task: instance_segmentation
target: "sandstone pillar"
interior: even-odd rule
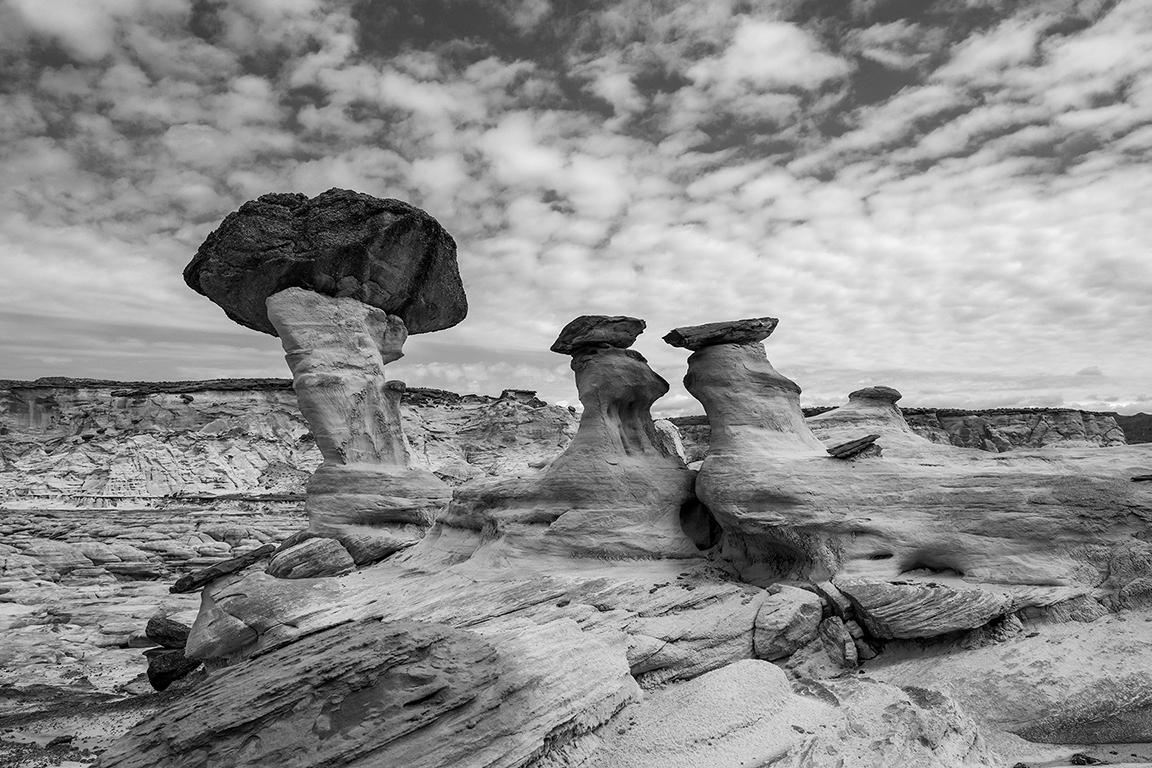
[[[649,408],[668,390],[667,382],[655,373],[639,353],[628,348],[645,327],[644,321],[630,317],[583,316],[567,324],[551,350],[571,356],[579,396],[584,409],[577,433],[566,450],[537,476],[459,489],[443,522],[450,528],[471,530],[488,543],[513,550],[612,558],[697,556],[700,550],[680,524],[681,509],[692,500],[693,475],[678,456],[666,450],[657,436]]]

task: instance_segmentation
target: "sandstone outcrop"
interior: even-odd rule
[[[684,384],[703,404],[711,422],[711,445],[697,478],[696,491],[723,529],[721,552],[753,584],[786,577],[812,581],[858,579],[884,583],[906,581],[931,582],[943,576],[961,578],[970,587],[989,592],[975,602],[996,604],[983,620],[1003,612],[1007,594],[1014,608],[1049,605],[1102,588],[1115,600],[1123,586],[1102,583],[1116,553],[1126,547],[1132,533],[1152,518],[1152,495],[1127,479],[1136,455],[1116,447],[1107,458],[1089,460],[1070,447],[1042,457],[1021,454],[1016,461],[994,460],[987,454],[937,446],[907,433],[890,394],[865,391],[837,418],[835,410],[809,421],[802,419],[795,385],[775,372],[764,357],[761,344],[718,344],[692,354]],[[896,453],[865,462],[830,462],[810,428],[821,423],[829,435],[846,423],[853,434],[875,425],[882,445],[891,434]]]
[[[878,582],[859,580],[840,580],[837,585],[853,604],[856,614],[873,637],[884,639],[905,639],[930,637],[960,630],[980,627],[1009,610],[1013,602],[1008,595],[988,590],[931,583]]]
[[[342,575],[353,570],[356,563],[349,552],[335,539],[314,537],[277,552],[267,566],[266,572],[277,578],[287,579],[310,578]]]
[[[288,379],[246,379],[172,382],[126,382],[68,379],[43,379],[29,382],[0,382],[0,449],[8,458],[8,470],[0,472],[0,503],[14,507],[158,509],[195,506],[216,509],[232,506],[273,509],[303,502],[306,483],[323,460]],[[567,446],[579,419],[566,408],[543,403],[530,392],[509,389],[497,396],[476,395],[407,387],[401,395],[400,412],[411,463],[454,485],[478,478],[520,474],[533,462],[550,460]]]
[[[236,322],[280,337],[302,411],[311,428],[324,462],[309,481],[306,504],[313,531],[337,539],[360,565],[373,563],[419,541],[452,495],[446,485],[428,472],[411,467],[398,408],[404,385],[386,380],[383,367],[400,358],[407,335],[444,329],[459,323],[468,312],[452,239],[432,217],[408,204],[335,189],[309,200],[300,195],[273,194],[245,204],[208,237],[184,272],[187,284],[219,305]]]
[[[195,697],[176,703],[164,717],[139,726],[100,759],[102,768],[179,764],[191,766],[304,766],[378,763],[420,767],[518,765],[566,751],[640,693],[619,652],[582,634],[570,620],[538,625],[508,619],[499,626],[473,631],[427,622],[369,620],[328,628],[208,682]]]
[[[914,408],[905,410],[905,415],[913,430],[933,441],[994,452],[1003,452],[1021,448],[1058,446],[1074,447],[1091,445],[1108,447],[1124,445],[1129,442],[1114,413],[1096,413],[1070,409],[1048,408],[997,409],[974,411]]]
[[[428,213],[397,200],[381,199],[347,190],[331,189],[311,199],[301,194],[269,194],[244,204],[209,235],[183,273],[188,285],[223,308],[230,318],[247,327],[276,336],[279,330],[267,315],[265,300],[287,288],[301,288],[328,296],[350,298],[400,317],[409,333],[423,333],[451,327],[464,319],[468,308],[457,265],[455,242]]]
[[[483,546],[513,547],[600,557],[694,557],[699,547],[685,534],[680,517],[691,497],[693,474],[657,435],[650,412],[651,404],[669,390],[667,382],[653,372],[639,353],[616,345],[631,342],[643,327],[643,321],[633,318],[584,315],[563,329],[554,348],[570,349],[579,397],[584,408],[576,435],[562,454],[545,467],[539,476],[459,488],[434,535],[459,538],[458,546],[468,554]],[[705,511],[689,507],[689,514],[707,515]]]
[[[873,386],[850,392],[848,404],[806,418],[806,422],[813,434],[829,447],[872,433],[876,434],[881,447],[886,450],[895,450],[902,453],[913,452],[922,452],[931,448],[926,439],[915,433],[896,404],[901,398],[901,393],[888,386]]]

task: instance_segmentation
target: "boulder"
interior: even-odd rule
[[[148,662],[147,676],[150,684],[156,691],[164,691],[175,681],[185,677],[198,668],[202,664],[200,660],[187,658],[183,649],[150,649],[145,652]]]
[[[354,559],[340,542],[334,539],[315,537],[306,540],[274,555],[266,570],[268,574],[277,578],[290,579],[336,576],[352,571],[355,567]]]
[[[717,322],[693,326],[678,327],[667,333],[662,339],[672,346],[696,351],[712,345],[721,344],[751,344],[763,341],[775,330],[779,320],[769,317]]]
[[[982,626],[1010,609],[1013,601],[1007,594],[980,588],[916,582],[883,582],[860,580],[838,580],[837,585],[853,604],[857,616],[872,636],[884,639],[903,638],[924,638]]]
[[[572,355],[583,349],[605,346],[620,348],[629,348],[646,327],[646,323],[641,319],[625,316],[583,315],[574,319],[564,327],[550,349],[561,354]]]
[[[773,661],[789,655],[816,638],[822,614],[821,600],[817,595],[802,589],[781,585],[763,601],[755,619],[754,652],[757,658]]]
[[[247,327],[276,336],[279,330],[268,316],[264,300],[288,288],[301,288],[328,296],[350,298],[401,318],[409,333],[423,333],[448,328],[462,321],[468,310],[457,264],[455,242],[429,214],[404,202],[333,188],[311,199],[301,194],[268,194],[244,204],[208,236],[184,271],[185,283],[223,308],[230,318]]]

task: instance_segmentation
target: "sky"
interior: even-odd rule
[[[569,358],[547,351],[560,328],[578,314],[626,314],[649,323],[635,346],[672,385],[656,414],[701,412],[681,384],[688,354],[659,341],[672,327],[746,317],[781,318],[766,347],[776,368],[802,385],[804,405],[838,404],[855,388],[882,383],[903,391],[902,405],[949,407],[1056,406],[1152,413],[1152,4],[1146,0],[568,0],[0,0],[0,379],[54,375],[163,380],[288,375],[278,340],[236,325],[182,282],[181,269],[226,214],[263,193],[344,188],[407,201],[433,214],[455,238],[471,312],[455,329],[412,337],[388,375],[414,385],[497,395],[504,388],[536,389],[549,402],[576,403]]]

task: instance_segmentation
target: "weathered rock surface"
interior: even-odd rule
[[[831,447],[870,434],[876,434],[882,449],[904,453],[910,451],[921,454],[929,447],[925,438],[915,433],[896,404],[901,396],[897,390],[883,386],[874,386],[852,392],[846,405],[806,418],[806,423],[811,432],[827,446]]]
[[[574,319],[564,327],[550,349],[556,353],[572,355],[584,349],[604,346],[620,348],[629,348],[644,330],[646,325],[642,319],[625,316],[583,315]]]
[[[568,447],[537,476],[460,488],[437,527],[455,538],[461,555],[470,555],[481,547],[508,547],[601,557],[688,557],[696,555],[699,549],[681,525],[681,514],[690,498],[694,474],[686,468],[680,456],[669,450],[656,432],[650,412],[651,404],[668,390],[667,382],[653,372],[642,355],[627,349],[604,346],[579,348],[572,361],[579,396],[584,408],[577,433]]]
[[[430,215],[401,201],[374,197],[346,190],[332,189],[310,199],[300,194],[269,194],[244,204],[209,235],[183,273],[188,285],[223,308],[231,319],[252,329],[275,335],[278,331],[266,313],[265,299],[287,288],[301,288],[334,297],[347,297],[401,318],[411,334],[445,329],[459,323],[467,314],[467,304],[458,269],[455,242]]]
[[[821,601],[817,595],[802,589],[782,585],[774,588],[762,604],[755,620],[754,649],[757,658],[772,661],[786,657],[816,638],[822,615]]]
[[[198,668],[202,662],[200,660],[187,658],[183,649],[150,649],[144,652],[148,660],[147,677],[150,684],[155,691],[164,691],[173,683],[187,676]]]
[[[181,576],[169,590],[173,593],[186,593],[195,591],[204,587],[217,579],[239,572],[268,557],[275,551],[276,546],[272,544],[265,544],[251,551]]]
[[[163,718],[141,724],[101,758],[100,767],[176,765],[293,766],[383,764],[419,767],[517,765],[561,751],[604,722],[639,693],[628,674],[622,650],[584,635],[569,620],[540,625],[513,621],[470,631],[429,622],[368,620],[330,628],[234,668],[208,682],[196,695],[175,704]]]
[[[172,649],[183,649],[186,645],[190,627],[182,623],[163,616],[153,616],[148,621],[145,628],[145,634],[147,638],[165,648]]]
[[[709,346],[719,344],[741,344],[758,343],[769,337],[778,324],[777,318],[763,317],[730,321],[724,321],[693,326],[686,326],[673,329],[664,336],[663,340],[672,346],[697,351]]]
[[[854,639],[841,618],[837,616],[829,616],[820,622],[818,628],[818,636],[823,647],[828,656],[833,662],[837,666],[853,670],[859,664],[859,658]]]
[[[1014,733],[1035,742],[1058,744],[1136,744],[1152,741],[1152,645],[1148,626],[1152,616],[1146,613],[1108,616],[1091,622],[1025,624],[1025,631],[1001,642],[959,652],[949,647],[927,646],[920,642],[887,645],[883,654],[868,667],[870,675],[895,685],[931,688],[947,693],[988,728]]]
[[[426,470],[411,467],[399,409],[404,384],[385,380],[385,365],[401,357],[407,333],[402,320],[352,298],[335,298],[298,288],[289,288],[267,298],[268,318],[281,338],[301,410],[312,430],[324,462],[308,483],[306,509],[313,532],[339,540],[359,565],[375,562],[419,541],[451,497],[448,486]]]
[[[827,449],[827,453],[833,458],[843,460],[850,460],[861,458],[876,457],[882,455],[882,450],[876,442],[879,438],[880,434],[871,434],[848,442],[835,445]]]
[[[355,562],[348,550],[335,539],[314,537],[276,553],[265,570],[268,574],[277,578],[287,579],[310,578],[326,576],[338,576],[349,572],[355,568]]]
[[[838,580],[837,586],[853,604],[856,615],[872,636],[884,639],[929,637],[981,626],[1011,609],[1012,601],[1008,595],[984,589],[963,586],[928,583],[877,582],[861,580]]]
[[[976,732],[975,725],[944,697],[931,697],[860,679],[831,681],[793,692],[783,672],[769,663],[748,660],[728,665],[691,681],[654,692],[621,713],[619,729],[604,728],[603,745],[584,760],[572,763],[579,768],[646,768],[650,766],[738,768],[761,765],[812,768],[852,765],[871,766],[920,765],[925,766],[966,766],[993,765],[995,759]]]
[[[32,382],[0,382],[0,451],[8,456],[8,471],[0,472],[0,503],[33,507],[122,507],[134,509],[180,505],[261,505],[269,508],[302,501],[306,482],[323,460],[287,380],[229,380],[158,383],[49,379]],[[567,446],[578,420],[567,408],[546,405],[530,392],[509,390],[496,397],[409,388],[402,393],[400,411],[412,466],[428,470],[453,485],[472,479],[523,473],[531,462],[551,459]]]
[[[874,407],[866,413],[857,413],[852,418],[858,427],[861,421],[873,425],[869,429],[879,428],[887,446],[896,445],[909,435],[921,437],[933,443],[998,452],[1023,448],[1052,447],[1116,446],[1128,443],[1149,442],[1133,427],[1116,431],[1121,422],[1131,425],[1134,418],[1108,413],[1078,411],[1079,419],[1086,425],[1082,431],[1074,427],[1077,416],[1063,416],[1057,413],[1060,409],[1005,409],[1001,411],[967,411],[955,409],[885,408],[883,402],[874,401]],[[668,419],[680,430],[688,463],[702,459],[708,451],[710,427],[705,416],[681,416]],[[841,432],[848,424],[846,416],[856,409],[849,406],[803,408],[812,432],[829,444],[844,435],[825,436],[825,432]],[[903,419],[896,430],[886,428],[885,412],[903,413]],[[1064,431],[1033,427],[1050,421],[1061,421],[1074,426]],[[1026,429],[1009,429],[1001,433],[996,425],[1001,420],[1027,425]]]
[[[1068,446],[1073,447],[1092,445],[1112,447],[1129,443],[1115,413],[1097,413],[1069,409],[1049,408],[998,409],[979,411],[916,408],[903,411],[912,430],[933,441],[994,452],[1003,452],[1024,447]]]

